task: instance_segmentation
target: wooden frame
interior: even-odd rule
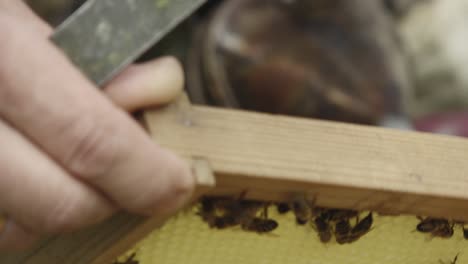
[[[433,216],[468,221],[468,178],[465,174],[468,170],[468,140],[460,138],[330,122],[190,105],[185,98],[167,107],[146,112],[144,117],[149,131],[157,142],[193,162],[198,181],[198,194],[233,195],[246,191],[247,197],[271,201],[288,199],[296,193],[304,193],[319,206],[372,210],[390,214],[409,214]],[[109,264],[118,255],[151,230],[164,222],[160,219],[148,219],[122,214],[101,225],[79,233],[49,239],[30,252],[14,255],[0,255],[0,263],[48,263],[88,263]]]

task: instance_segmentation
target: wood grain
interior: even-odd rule
[[[159,143],[186,157],[199,157],[208,161],[216,176],[217,187],[212,191],[219,194],[232,193],[247,190],[250,197],[268,200],[286,199],[296,192],[304,192],[320,206],[380,211],[389,214],[403,213],[444,217],[468,221],[468,161],[468,140],[454,137],[385,129],[381,128],[281,116],[200,106],[175,105],[166,108],[147,112],[146,117],[150,132]]]

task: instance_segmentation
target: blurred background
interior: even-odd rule
[[[177,56],[185,65],[187,80],[187,91],[193,102],[228,107],[355,123],[425,131],[468,137],[468,46],[468,0],[438,1],[432,0],[212,0],[140,59],[144,60],[168,54]],[[85,1],[49,0],[27,0],[29,4],[52,25],[57,25]]]

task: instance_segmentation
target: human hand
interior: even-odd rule
[[[42,235],[73,231],[104,220],[120,209],[139,214],[154,215],[164,218],[172,214],[190,198],[195,183],[187,165],[170,152],[156,145],[123,109],[131,111],[143,106],[166,103],[174,98],[182,89],[183,77],[181,67],[174,59],[166,58],[138,66],[132,66],[105,87],[104,93],[91,84],[48,39],[52,32],[51,28],[31,12],[22,1],[0,1],[0,141],[0,212],[8,215],[8,221],[0,231],[0,250],[21,249],[29,245]]]

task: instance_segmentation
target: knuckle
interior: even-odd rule
[[[21,111],[18,109],[26,109],[31,98],[30,94],[25,93],[25,89],[18,87],[17,82],[20,75],[17,70],[21,65],[21,59],[18,59],[18,55],[24,53],[24,51],[20,49],[24,48],[24,27],[9,15],[3,14],[0,13],[0,30],[1,34],[0,49],[0,84],[0,111],[7,111],[12,112]]]
[[[8,63],[12,59],[15,54],[13,51],[20,51],[21,45],[23,40],[22,37],[25,33],[24,24],[16,18],[4,12],[0,12],[0,29],[2,40],[0,43],[0,53],[2,57],[1,63]],[[8,58],[8,60],[4,59]]]
[[[15,46],[16,41],[17,37],[16,31],[12,30],[13,26],[10,18],[0,12],[0,31],[2,36],[2,40],[0,43],[0,55],[2,59],[0,61],[0,65],[4,65],[7,66],[10,59],[12,55],[12,50]],[[1,79],[5,78],[8,73],[8,67],[4,67],[0,67],[0,77]]]
[[[12,29],[12,21],[11,16],[8,15],[4,10],[0,8],[0,29],[2,33],[2,41],[4,36],[8,38],[5,38],[5,43],[3,40],[0,47],[2,47],[7,46],[9,38],[7,37],[11,37],[14,32]]]
[[[60,201],[50,210],[49,215],[45,218],[45,222],[43,225],[43,231],[48,234],[55,234],[73,231],[83,226],[81,223],[85,222],[84,218],[83,209],[83,205],[82,203],[69,198],[66,198]]]
[[[108,120],[100,120],[96,117],[92,116],[88,117],[84,116],[75,119],[67,130],[66,136],[69,143],[68,154],[65,159],[65,166],[74,174],[80,177],[91,179],[106,175],[120,161],[123,152],[119,151],[124,141],[119,139],[119,128],[116,122],[112,122]]]
[[[140,195],[131,200],[131,204],[130,206],[136,213],[166,215],[171,214],[181,206],[181,201],[186,201],[194,191],[195,181],[194,177],[190,177],[191,173],[188,165],[175,157],[167,163],[164,169],[158,171],[160,177],[153,177],[153,182],[148,184],[146,192],[141,192]]]

